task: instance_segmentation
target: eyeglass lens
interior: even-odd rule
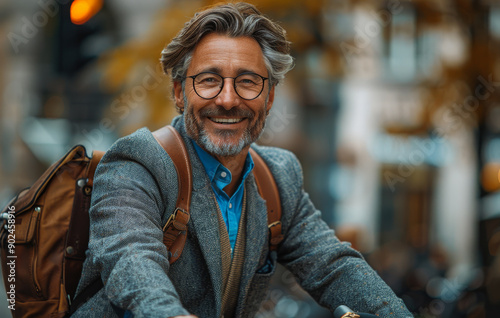
[[[197,75],[194,79],[194,88],[197,94],[201,97],[207,99],[215,98],[222,90],[224,83],[224,78],[218,74],[208,72],[204,72]],[[234,85],[236,92],[241,98],[249,100],[257,98],[263,90],[263,84],[264,82],[263,78],[256,74],[250,73],[244,73],[234,78]]]

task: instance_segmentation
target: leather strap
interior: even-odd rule
[[[89,233],[89,220],[88,211],[90,207],[93,181],[95,170],[102,157],[105,152],[99,151],[94,151],[91,159],[84,176],[86,179],[77,180],[75,184],[75,191],[71,217],[67,235],[64,253],[65,258],[64,267],[64,279],[66,292],[72,300],[76,290],[80,277],[68,274],[70,273],[81,272],[83,262],[85,259],[85,253],[88,247]]]
[[[254,162],[254,168],[253,172],[257,184],[258,190],[262,198],[266,201],[267,209],[268,226],[270,233],[270,238],[269,242],[270,246],[270,251],[276,251],[278,246],[283,239],[281,219],[281,213],[282,215],[280,198],[278,188],[271,172],[261,156],[250,147],[250,153]]]
[[[154,132],[153,135],[158,142],[172,159],[177,173],[178,185],[178,194],[175,211],[170,217],[163,229],[164,233],[163,241],[169,252],[169,264],[173,263],[181,256],[187,237],[187,224],[190,218],[189,212],[192,186],[192,176],[190,160],[184,143],[179,133],[172,126],[168,125]]]
[[[93,181],[96,168],[98,164],[102,158],[105,152],[103,151],[94,150],[92,154],[91,162],[90,163],[88,173],[88,181],[87,185],[90,187],[94,186],[93,185]]]
[[[93,181],[96,168],[105,152],[101,151],[93,151],[92,158],[89,159],[90,163],[87,167],[87,171],[85,174],[86,179],[78,180],[75,184],[75,191],[72,212],[67,237],[65,255],[66,258],[71,258],[82,261],[86,258],[85,253],[88,247],[89,231],[82,231],[81,229],[89,229],[89,218],[88,213],[90,206]]]

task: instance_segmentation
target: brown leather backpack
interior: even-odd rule
[[[94,151],[92,158],[87,157],[84,146],[78,145],[50,167],[31,187],[23,191],[6,206],[1,216],[4,220],[0,230],[0,243],[3,277],[10,309],[13,317],[64,317],[69,315],[75,293],[81,274],[89,237],[89,221],[88,210],[90,206],[94,172],[104,152]],[[164,242],[171,253],[170,263],[175,262],[182,252],[186,239],[192,180],[190,163],[185,146],[178,132],[170,125],[152,133],[172,159],[177,171],[179,183],[179,190],[176,208],[164,228]],[[254,172],[261,195],[267,202],[271,249],[275,250],[282,239],[281,230],[281,207],[277,188],[269,169],[260,157],[252,149],[252,156],[255,162]],[[85,299],[90,297],[98,290],[92,289],[85,293]],[[94,287],[100,288],[101,284],[100,279]]]

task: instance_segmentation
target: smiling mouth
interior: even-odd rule
[[[219,118],[209,117],[210,120],[216,123],[223,124],[235,124],[243,121],[246,118]]]

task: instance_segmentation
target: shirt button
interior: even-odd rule
[[[228,175],[227,174],[226,172],[221,172],[221,177],[224,178]]]
[[[232,203],[229,203],[229,209],[233,208],[232,207]]]

